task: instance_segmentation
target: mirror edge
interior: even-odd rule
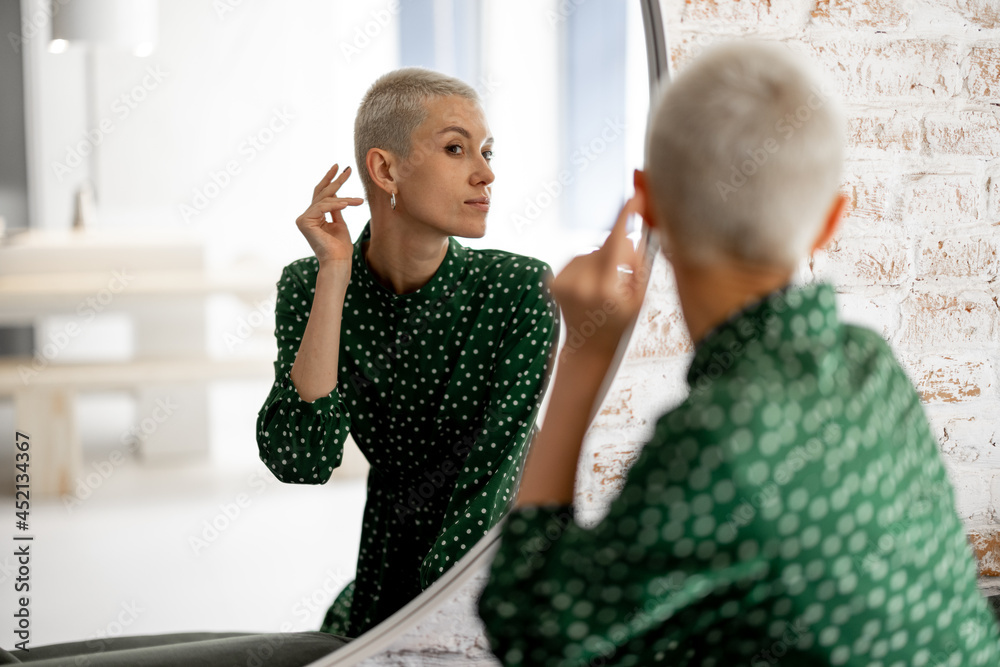
[[[503,523],[502,519],[478,541],[466,555],[423,592],[383,621],[343,647],[312,663],[306,667],[351,667],[388,649],[395,640],[411,630],[454,596],[477,573],[488,566],[499,547],[499,541]],[[666,42],[660,9],[660,0],[640,0],[645,31],[651,109],[658,86],[669,78]],[[604,400],[621,364],[635,328],[634,321],[625,331],[593,404],[588,422],[592,422]],[[641,238],[647,241],[647,257],[651,267],[659,249],[658,238],[655,234],[650,237],[650,227],[643,225]]]

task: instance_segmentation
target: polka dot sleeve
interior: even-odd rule
[[[275,364],[275,381],[257,417],[256,432],[260,458],[280,481],[288,483],[322,484],[328,481],[333,470],[341,463],[344,445],[350,426],[349,412],[336,386],[329,394],[308,402],[300,397],[290,377],[290,373],[307,323],[314,287],[307,288],[308,281],[300,269],[300,260],[284,267],[278,283],[275,317],[278,354]]]
[[[421,585],[425,589],[458,560],[506,514],[514,495],[530,439],[537,430],[535,426],[538,410],[549,379],[554,348],[559,338],[559,310],[548,289],[552,274],[551,268],[543,262],[537,262],[537,271],[527,273],[533,280],[525,290],[508,329],[501,340],[490,382],[489,399],[478,438],[472,444],[445,513],[442,528],[421,566]]]
[[[623,492],[612,502],[606,517],[590,529],[576,524],[571,506],[522,506],[511,511],[502,529],[501,546],[491,566],[490,579],[477,604],[493,651],[505,665],[622,664],[610,658],[628,653],[630,640],[658,631],[675,613],[767,565],[755,557],[739,563],[732,541],[715,544],[712,555],[715,566],[710,577],[705,575],[705,554],[694,554],[695,541],[681,537],[693,530],[704,536],[716,531],[710,511],[732,511],[732,488],[720,488],[715,506],[706,509],[712,495],[696,492],[675,477],[686,471],[685,451],[696,451],[692,441],[682,450],[654,435],[628,472]],[[665,632],[655,648],[645,643],[641,653],[648,659],[657,652],[666,665],[681,657],[670,652],[671,632]],[[648,502],[659,495],[649,490],[669,488],[672,503]],[[513,621],[530,613],[531,621]],[[674,472],[668,475],[671,460]]]

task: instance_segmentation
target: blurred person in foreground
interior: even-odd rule
[[[840,113],[784,46],[744,40],[718,47],[692,63],[657,100],[647,133],[645,169],[635,171],[635,196],[627,202],[602,249],[574,259],[551,283],[569,331],[602,309],[607,322],[577,347],[562,350],[544,423],[531,449],[514,507],[503,524],[501,544],[477,605],[492,649],[505,665],[814,665],[1000,665],[1000,630],[977,586],[977,568],[954,506],[953,491],[917,394],[884,340],[872,330],[841,323],[830,284],[792,285],[797,265],[832,239],[846,200],[839,192],[843,137]],[[691,392],[679,406],[660,416],[606,516],[588,529],[573,521],[574,478],[588,413],[624,330],[637,316],[648,282],[651,261],[624,236],[627,217],[637,212],[655,232],[674,271],[680,304],[695,350],[686,378]]]

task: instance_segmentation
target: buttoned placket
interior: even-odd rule
[[[401,409],[397,400],[398,393],[397,380],[397,367],[399,347],[399,335],[401,322],[406,321],[406,314],[409,309],[405,300],[389,296],[390,306],[392,314],[392,324],[387,344],[391,351],[386,353],[391,369],[389,376],[389,384],[387,388],[387,403],[390,407],[390,421],[395,431],[400,425],[403,420],[399,419]]]

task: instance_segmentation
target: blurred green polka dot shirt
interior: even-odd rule
[[[872,331],[839,322],[832,286],[820,283],[777,291],[717,327],[698,344],[687,377],[691,393],[681,405],[661,416],[604,519],[587,529],[574,523],[572,506],[515,507],[503,522],[501,543],[477,606],[493,651],[505,665],[638,665],[763,666],[864,665],[874,667],[1000,665],[1000,629],[977,585],[977,566],[954,506],[953,491],[916,392],[884,340]]]
[[[510,505],[548,378],[551,352],[559,336],[559,312],[548,289],[549,265],[538,259],[501,250],[467,248],[452,236],[442,265],[423,287],[401,295],[378,283],[361,250],[371,234],[369,221],[355,242],[350,280],[345,295],[336,387],[310,403],[301,399],[289,375],[308,321],[318,270],[316,256],[299,259],[285,266],[277,286],[275,381],[259,412],[256,427],[260,458],[280,481],[322,485],[342,461],[343,446],[349,431],[370,465],[356,578],[343,588],[329,608],[320,630],[354,638],[391,615],[441,576],[503,517]]]

